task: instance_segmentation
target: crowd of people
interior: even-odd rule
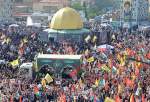
[[[149,64],[150,57],[150,38],[147,37],[141,34],[127,34],[127,32],[120,32],[122,31],[115,32],[111,31],[111,45],[115,49],[101,49],[97,47],[96,41],[91,44],[91,42],[82,43],[70,41],[58,42],[44,42],[40,41],[38,35],[42,30],[38,28],[28,27],[18,26],[20,27],[10,27],[6,26],[0,30],[0,79],[0,102],[150,102],[150,62]],[[50,54],[82,54],[83,58],[82,68],[83,72],[81,76],[76,80],[72,81],[64,80],[58,84],[54,81],[58,78],[53,78],[54,82],[43,85],[40,80],[36,78],[32,79],[27,79],[18,75],[19,66],[15,67],[9,62],[11,62],[18,59],[20,64],[34,61],[34,57],[39,53]],[[67,83],[64,85],[63,83]]]

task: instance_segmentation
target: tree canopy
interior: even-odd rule
[[[115,8],[119,7],[119,0],[95,0],[95,5],[92,5],[92,7],[88,8],[89,16],[90,18],[96,16],[97,15],[101,15],[99,14],[105,13],[105,11],[109,10],[107,9]]]
[[[82,10],[86,12],[84,13],[87,13],[86,17],[87,15],[87,19],[88,17],[91,18],[95,17],[96,16],[106,12],[108,10],[112,8],[117,8],[119,5],[119,1],[121,0],[95,0],[95,4],[94,5],[90,5],[90,7],[87,6],[87,3],[86,5],[82,5],[78,2],[76,2],[71,5],[72,7],[73,8],[77,10]]]

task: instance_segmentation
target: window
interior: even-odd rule
[[[32,11],[32,7],[24,7],[22,8],[16,7],[15,10],[17,13],[32,13],[33,9]]]
[[[53,13],[56,9],[57,11],[57,7],[53,6],[44,6],[43,8],[43,12],[46,13]]]
[[[23,0],[15,0],[15,2],[23,2]]]

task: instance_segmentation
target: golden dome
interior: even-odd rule
[[[50,25],[51,29],[79,29],[83,28],[83,22],[81,18],[79,13],[75,10],[71,8],[67,7],[65,8],[60,9],[57,13],[56,11],[56,13],[53,17]]]

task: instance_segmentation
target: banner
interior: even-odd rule
[[[45,79],[47,82],[48,83],[54,82],[53,81],[53,80],[51,76],[47,73],[45,77]]]
[[[124,9],[124,20],[125,22],[129,22],[130,20],[131,19],[133,18],[131,17],[132,15],[131,7],[132,3],[131,5],[131,0],[125,0],[123,5]]]
[[[91,38],[91,36],[89,35],[85,38],[85,42],[88,43],[88,42]]]
[[[31,17],[29,16],[28,15],[27,20],[26,26],[33,26],[33,21]]]

